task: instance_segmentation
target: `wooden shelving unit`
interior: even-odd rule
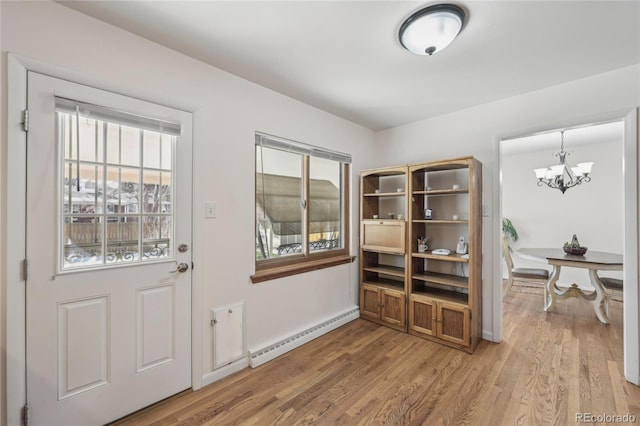
[[[472,157],[466,157],[409,166],[409,191],[411,198],[409,209],[410,228],[408,234],[410,261],[408,325],[409,333],[455,347],[473,353],[481,337],[482,275],[481,251],[482,233],[481,201],[482,192],[481,163]],[[426,236],[429,249],[425,252],[418,252],[416,240]],[[466,244],[466,253],[456,253],[458,241],[461,237]],[[435,248],[450,249],[450,255],[439,255],[432,253]],[[425,219],[425,209],[430,209],[431,219]]]
[[[361,175],[361,198],[360,303],[362,317],[415,335],[470,352],[474,351],[481,337],[481,313],[482,275],[481,251],[482,233],[481,201],[482,191],[482,164],[471,156],[449,160],[363,171]],[[418,252],[417,240],[427,236],[429,249]],[[466,253],[456,253],[457,243],[462,236],[467,245]],[[450,255],[434,254],[433,248],[445,248],[450,250]],[[430,210],[430,219],[425,214],[426,208]]]
[[[360,245],[360,299],[361,315],[365,318],[402,331],[407,331],[406,311],[408,283],[407,278],[408,257],[406,252],[407,212],[408,170],[406,166],[369,170],[361,172]]]

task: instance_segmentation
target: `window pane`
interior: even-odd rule
[[[65,220],[63,231],[63,268],[70,268],[82,267],[94,265],[100,265],[102,262],[102,224],[99,217],[87,217],[67,216]]]
[[[166,215],[162,216],[143,216],[143,260],[152,260],[171,256],[171,246],[170,241],[172,241],[173,229],[172,220],[171,216]]]
[[[75,116],[57,112],[58,122],[58,133],[62,147],[63,145],[63,157],[66,159],[72,160],[76,159],[76,151],[77,147],[75,143]]]
[[[175,139],[175,137],[168,135],[162,135],[161,142],[161,168],[167,170],[171,170],[172,166],[173,148],[173,142]]]
[[[171,237],[172,233],[172,220],[171,216],[165,215],[160,216],[144,216],[143,221],[144,225],[143,230],[143,239],[146,241],[150,240],[167,239]]]
[[[80,137],[79,146],[80,160],[93,162],[98,161],[97,154],[98,151],[97,146],[97,131],[96,120],[89,119],[85,117],[80,117],[79,122]]]
[[[107,189],[106,193],[107,197],[107,213],[111,214],[116,213],[139,213],[139,192],[140,170],[136,168],[120,167],[107,167]]]
[[[106,131],[106,140],[107,162],[113,164],[120,164],[120,126],[112,123],[105,123]]]
[[[303,159],[302,155],[257,146],[256,185],[256,259],[260,260],[294,254],[302,252],[303,233],[303,219],[302,198],[303,192],[302,171]]]
[[[168,241],[155,241],[157,242],[145,243],[143,245],[143,260],[154,260],[166,258],[170,258],[171,254]]]
[[[159,204],[160,208],[160,213],[173,213],[172,204],[172,179],[171,181],[172,174],[169,172],[161,172],[161,184],[159,192],[160,202]]]
[[[171,173],[145,169],[143,172],[143,183],[142,204],[144,213],[167,213],[172,211],[171,204],[172,194],[171,177]]]
[[[161,167],[161,155],[160,134],[156,132],[146,131],[146,129],[143,133],[143,167],[155,168],[157,169]]]
[[[107,228],[106,232],[107,236],[107,246],[106,263],[116,263],[131,262],[139,259],[139,250],[138,246],[139,236],[139,224],[137,216],[107,216]]]
[[[341,174],[342,164],[338,162],[315,157],[310,157],[309,175],[310,179],[309,184],[309,251],[318,251],[343,247],[341,236],[342,217],[341,196]]]
[[[143,240],[155,240],[160,239],[160,229],[159,218],[156,216],[144,216],[143,219]]]
[[[120,158],[119,162],[124,165],[135,166],[140,166],[140,134],[142,130],[126,126],[120,126],[121,137],[120,138]]]
[[[103,196],[102,173],[103,167],[80,163],[80,173],[77,172],[78,168],[76,163],[68,162],[64,164],[64,190],[63,197],[64,213],[89,214],[102,213],[103,207]],[[78,192],[78,177],[80,181],[80,189]]]

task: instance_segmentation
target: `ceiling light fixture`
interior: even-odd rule
[[[465,23],[466,14],[461,7],[451,4],[437,4],[421,9],[413,14],[403,22],[398,34],[399,40],[403,47],[413,53],[420,55],[432,55],[439,52],[449,45],[456,37],[460,32]]]
[[[551,166],[547,168],[534,169],[538,181],[536,185],[541,186],[545,184],[551,188],[558,189],[564,194],[567,189],[585,182],[588,182],[592,179],[588,176],[591,171],[593,162],[578,163],[576,167],[570,167],[566,162],[566,156],[572,153],[564,151],[564,130],[561,133],[561,151],[552,154],[559,157],[560,161],[559,165]]]

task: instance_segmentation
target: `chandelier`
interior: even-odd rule
[[[588,182],[592,179],[588,176],[591,171],[593,162],[586,162],[580,163],[575,167],[570,167],[566,162],[566,156],[572,153],[564,151],[564,130],[561,133],[561,147],[560,151],[552,154],[559,157],[559,164],[551,166],[547,168],[539,168],[534,170],[538,180],[537,185],[541,186],[544,184],[551,188],[559,189],[563,194],[568,189],[584,182]]]

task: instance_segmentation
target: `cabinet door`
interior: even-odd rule
[[[371,317],[376,319],[380,319],[381,305],[381,293],[380,288],[377,287],[364,285],[361,289],[360,298],[360,311],[361,315]]]
[[[397,220],[391,221],[384,221],[364,220],[361,225],[361,245],[363,249],[367,249],[389,253],[396,253],[403,254],[405,251],[405,222]]]
[[[382,302],[381,319],[389,323],[402,327],[404,327],[406,315],[405,312],[405,295],[402,293],[384,289],[382,292]]]
[[[409,326],[412,330],[429,335],[435,335],[436,311],[434,302],[428,299],[420,299],[412,297],[410,301],[409,312]]]
[[[441,339],[466,346],[470,345],[470,336],[469,332],[470,322],[469,309],[465,307],[440,301],[437,305],[437,335]]]

